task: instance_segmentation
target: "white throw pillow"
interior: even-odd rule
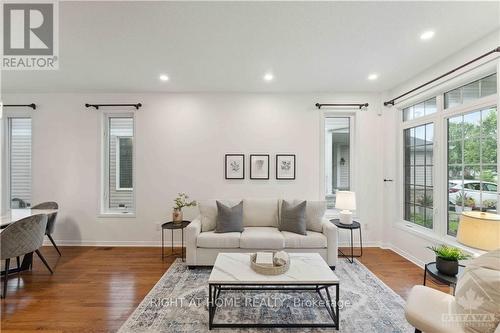
[[[323,226],[322,228],[322,223],[326,210],[326,201],[313,201],[307,200],[306,209],[306,226],[307,230],[318,232],[322,232]],[[294,203],[297,204],[302,200],[295,200]]]
[[[278,227],[278,199],[243,199],[243,221],[244,227]]]
[[[198,207],[200,212],[201,226],[201,232],[213,231],[216,227],[217,210],[216,199],[212,199],[210,200],[204,200],[198,201]],[[242,200],[219,200],[220,202],[229,207],[232,207],[238,204]]]
[[[201,232],[205,232],[214,230],[216,225],[217,209],[216,202],[217,201],[213,200],[198,201],[198,207],[200,212],[201,226]]]

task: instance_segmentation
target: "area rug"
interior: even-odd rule
[[[212,268],[198,268],[190,269],[183,263],[177,259],[123,325],[118,333],[165,332],[193,333],[208,332],[208,279]],[[335,271],[340,281],[340,333],[366,333],[413,332],[413,328],[406,321],[404,315],[404,300],[394,292],[357,260],[352,264],[340,259]],[[285,322],[313,322],[318,323],[331,321],[316,292],[251,292],[239,293],[224,291],[224,302],[217,310],[214,322],[258,322],[262,323]],[[304,328],[296,329],[217,329],[210,332],[333,332],[333,329]],[[335,292],[335,288],[331,288],[332,298]]]

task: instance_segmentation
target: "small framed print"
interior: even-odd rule
[[[276,179],[281,180],[294,180],[296,177],[296,155],[288,154],[276,154]]]
[[[225,179],[244,179],[245,175],[245,154],[225,154]]]
[[[250,154],[250,179],[254,179],[269,180],[269,154]]]

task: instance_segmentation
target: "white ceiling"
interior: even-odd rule
[[[305,92],[384,91],[393,87],[500,27],[500,2],[473,2],[216,2],[60,2],[60,69],[56,71],[3,71],[2,76],[2,91],[7,92],[128,92],[185,91]],[[428,29],[436,30],[435,38],[426,42],[420,41],[419,34]],[[262,77],[266,71],[273,71],[275,78],[273,82],[263,82]],[[367,75],[373,72],[380,73],[378,81],[367,81]],[[158,80],[159,73],[167,73],[171,80],[165,83]]]

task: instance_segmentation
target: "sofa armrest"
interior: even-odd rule
[[[338,236],[337,227],[331,222],[328,219],[324,218],[322,224],[323,227],[322,232],[327,238],[327,258],[328,258],[327,262],[330,267],[337,265],[338,255]]]
[[[196,219],[195,219],[186,227],[185,232],[186,240],[185,238],[186,256],[186,265],[196,265],[196,258],[197,238],[201,231],[201,219],[199,215]]]

